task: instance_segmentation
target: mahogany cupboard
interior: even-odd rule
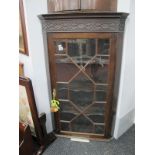
[[[57,91],[57,98],[60,102],[60,111],[54,114],[55,120],[55,132],[60,135],[75,136],[103,139],[111,137],[111,129],[113,114],[114,116],[117,98],[121,60],[122,44],[125,20],[128,14],[124,13],[104,12],[80,12],[62,12],[50,14],[39,15],[42,25],[45,48],[48,53],[51,83],[51,89]]]

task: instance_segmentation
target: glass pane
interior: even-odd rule
[[[73,79],[70,83],[69,86],[69,88],[75,90],[75,89],[78,90],[83,90],[90,91],[88,90],[93,91],[94,87],[92,81],[89,79],[88,78],[85,74],[81,72],[82,73],[80,73],[75,77]]]
[[[66,42],[64,41],[55,41],[56,50],[56,54],[65,54],[66,48]]]
[[[78,114],[79,113],[69,101],[61,101],[60,99],[60,112],[64,112]]]
[[[85,113],[93,122],[98,123],[104,123],[104,104],[102,103],[97,103],[93,104],[90,108],[89,106],[89,110],[88,108],[87,111]]]
[[[105,122],[104,119],[104,115],[103,114],[101,115],[89,114],[90,115],[86,115],[95,123],[104,123]]]
[[[106,101],[106,92],[104,91],[96,91],[96,101]]]
[[[95,133],[98,134],[104,134],[104,125],[96,125],[95,128]]]
[[[62,112],[60,114],[60,120],[69,121],[71,121],[76,115],[72,113]]]
[[[96,47],[95,39],[75,39],[73,40],[68,40],[68,55],[73,58],[74,62],[81,66],[81,65],[85,65],[89,59],[90,60],[94,55],[95,57]]]
[[[108,77],[108,65],[106,64],[102,65],[95,63],[93,64],[91,64],[87,65],[85,72],[90,76],[88,77],[91,77],[95,83],[107,83]]]
[[[70,123],[62,122],[61,123],[61,130],[66,131],[70,131],[69,124]]]
[[[77,105],[75,106],[79,106],[77,107],[82,110],[92,103],[93,99],[93,92],[87,92],[80,90],[82,91],[70,91],[70,98],[73,103]]]
[[[58,99],[68,99],[68,85],[66,84],[61,83],[57,83],[57,95]]]
[[[98,39],[98,54],[105,55],[109,54],[109,39]]]
[[[90,108],[89,106],[89,110],[88,108],[87,111],[84,113],[87,114],[99,115],[103,115],[104,113],[105,107],[104,103],[97,103],[93,104]]]
[[[101,102],[106,101],[107,93],[107,86],[101,85],[96,85],[96,101],[103,101]]]
[[[83,132],[90,133],[94,131],[92,131],[93,127],[92,123],[85,117],[82,115],[81,115],[78,117],[71,123],[72,131],[77,132]]]
[[[67,64],[72,63],[71,59],[66,55],[55,55],[56,59],[56,62],[57,64],[62,63],[69,63]]]
[[[73,79],[69,85],[69,96],[71,101],[79,108],[83,110],[86,107],[93,102],[94,96],[94,86],[92,82],[82,73],[79,74]]]
[[[80,70],[76,67],[78,66],[76,66],[72,63],[70,61],[67,57],[56,57],[56,77],[58,82],[67,82]]]

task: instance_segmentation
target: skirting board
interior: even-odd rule
[[[133,109],[130,111],[124,116],[123,117],[114,119],[115,120],[115,124],[114,122],[113,125],[112,134],[115,139],[117,139],[121,136],[134,124],[135,120],[135,109]]]

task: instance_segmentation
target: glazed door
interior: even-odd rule
[[[48,43],[50,62],[50,68],[52,85],[52,89],[56,89],[57,94],[57,98],[60,102],[60,111],[55,114],[56,127],[57,131],[61,134],[74,135],[82,135],[90,137],[101,137],[101,138],[109,136],[110,130],[110,125],[112,113],[111,109],[112,107],[112,93],[114,77],[115,56],[114,45],[114,39],[110,33],[57,33],[53,34],[48,34]]]

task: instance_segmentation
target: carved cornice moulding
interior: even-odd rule
[[[125,20],[128,15],[129,14],[123,13],[75,13],[64,13],[57,13],[53,14],[39,15],[40,20],[41,18],[42,23],[42,27],[44,32],[122,32],[124,31],[125,21]]]

